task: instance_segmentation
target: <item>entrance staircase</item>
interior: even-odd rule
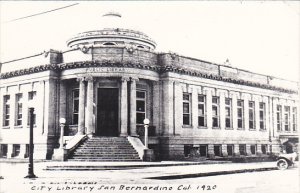
[[[71,161],[97,161],[101,162],[120,161],[142,161],[136,151],[130,143],[126,137],[93,137],[88,139],[82,144],[75,149],[75,150],[71,155],[68,160]]]

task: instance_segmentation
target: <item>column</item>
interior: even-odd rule
[[[82,135],[84,134],[85,130],[85,88],[84,77],[81,77],[76,80],[79,81],[79,107],[78,130],[77,134]]]
[[[219,107],[220,105],[220,127],[221,129],[225,129],[226,125],[225,124],[225,113],[226,115],[225,108],[225,91],[219,91],[220,102]],[[227,146],[225,147],[227,148]],[[226,150],[227,153],[227,149]]]
[[[229,95],[231,95],[232,101],[232,125],[233,129],[237,129],[237,94],[239,93],[233,92]]]
[[[265,97],[264,96],[263,101],[265,104],[265,115],[264,120],[265,130],[269,132],[270,130],[269,131],[270,127],[269,120],[270,115],[269,112],[270,114],[269,107],[269,97]],[[269,136],[270,138],[270,135]]]
[[[222,148],[221,146],[222,152],[222,156],[224,157],[228,157],[227,146],[227,144],[222,144]]]
[[[43,80],[39,82],[36,95],[37,99],[37,106],[40,107],[36,109],[36,119],[37,129],[39,129],[38,133],[42,135],[44,134],[45,130],[45,96],[45,81]]]
[[[234,156],[238,157],[239,156],[240,156],[239,148],[239,144],[234,144]]]
[[[93,106],[94,102],[93,98],[94,94],[94,80],[92,76],[90,76],[86,78],[87,84],[87,91],[86,112],[86,129],[87,127],[86,134],[88,135],[92,135],[94,132],[95,131],[94,120]]]
[[[207,128],[210,129],[212,128],[212,90],[208,88],[204,88],[205,93],[206,97],[206,108],[207,124]]]
[[[136,81],[138,81],[138,79],[136,78],[131,78],[130,85],[130,135],[133,136],[137,136],[136,129]]]
[[[121,131],[120,136],[127,136],[128,134],[127,130],[128,124],[128,99],[127,92],[128,94],[127,84],[129,80],[129,77],[122,77],[121,80]]]
[[[66,85],[65,81],[61,80],[60,84],[59,99],[59,118],[63,118],[67,119],[67,113],[66,115],[67,107],[67,94]]]

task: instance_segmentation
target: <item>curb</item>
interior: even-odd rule
[[[123,165],[98,165],[100,166],[94,165],[71,165],[51,166],[45,166],[47,167],[43,170],[58,171],[83,171],[90,170],[88,171],[95,170],[119,170],[134,169],[150,167],[164,167],[179,166],[198,165],[217,164],[231,163],[232,162],[224,161],[221,161],[217,162],[205,162],[185,163],[173,163],[169,164],[165,163],[161,164],[143,164]]]
[[[224,175],[240,173],[244,173],[257,172],[264,171],[277,170],[277,167],[268,167],[264,168],[246,169],[235,170],[227,171],[220,171],[201,173],[187,174],[173,175],[165,176],[149,177],[144,179],[168,180],[170,180],[188,178],[203,177],[220,175]]]

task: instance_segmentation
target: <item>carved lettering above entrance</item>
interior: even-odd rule
[[[99,68],[95,67],[93,68],[89,68],[85,71],[90,73],[93,72],[97,72],[95,73],[100,72],[125,72],[125,68],[120,67],[116,68],[112,67],[103,67]]]

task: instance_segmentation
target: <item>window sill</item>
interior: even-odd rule
[[[243,128],[237,128],[237,130],[244,131],[246,130]]]
[[[27,128],[30,128],[30,125],[27,125]],[[37,125],[33,125],[34,129],[36,126]]]
[[[201,129],[207,129],[207,127],[205,126],[199,126],[196,128]]]
[[[233,130],[233,128],[229,127],[225,127],[225,130]]]
[[[216,129],[217,130],[222,128],[219,127],[212,127],[212,129]]]
[[[10,126],[3,126],[2,129],[10,129]]]
[[[182,125],[182,128],[191,128],[192,129],[193,128],[192,125]]]
[[[13,129],[20,129],[24,127],[22,125],[18,125],[13,127],[15,128]]]
[[[260,129],[259,131],[264,132],[268,131],[265,129]]]
[[[249,131],[256,131],[256,129],[249,129]]]

